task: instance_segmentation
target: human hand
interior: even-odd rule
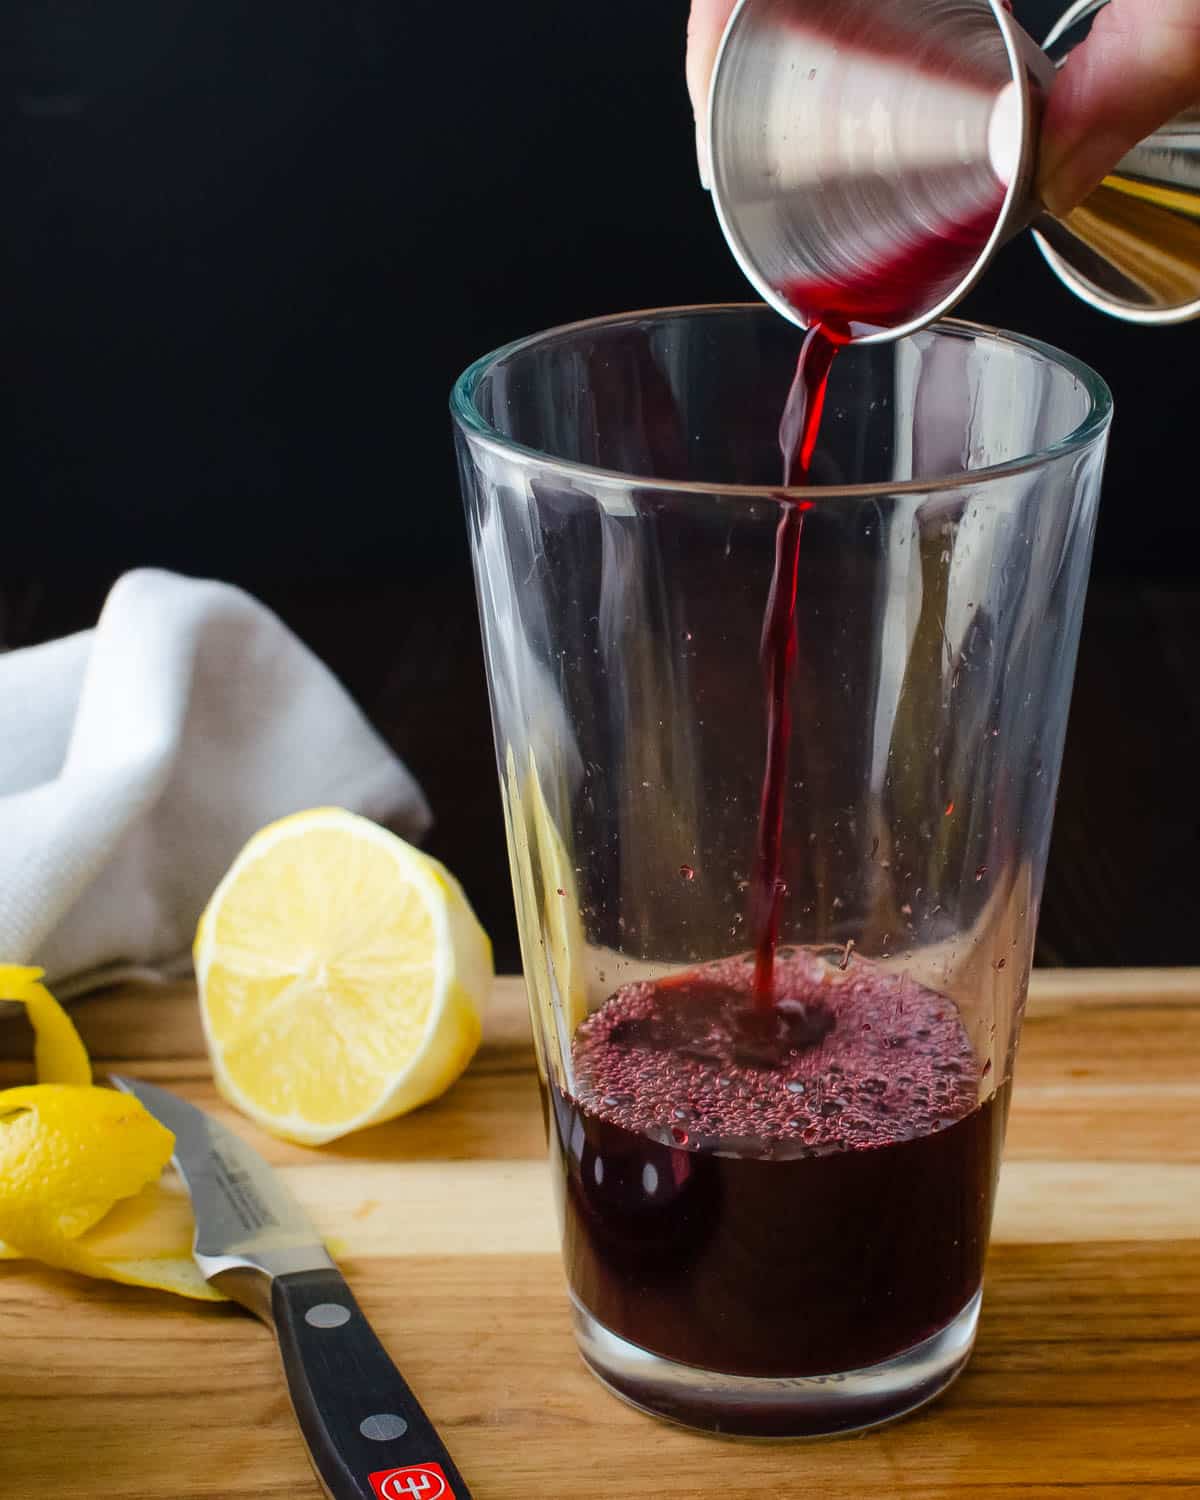
[[[706,190],[710,185],[709,165],[705,122],[709,85],[720,41],[729,18],[738,0],[692,0],[687,31],[686,78],[696,123],[696,146],[701,181]]]
[[[1081,201],[1131,147],[1182,110],[1200,102],[1200,0],[1112,0],[1097,16],[1086,40],[1072,52],[1055,79],[1043,125],[1038,182],[1039,195],[1051,212],[1061,215]],[[737,0],[693,0],[688,26],[687,81],[697,122],[697,146],[702,181],[708,187],[709,177],[704,127],[709,82],[720,39]]]
[[[1127,151],[1186,107],[1200,103],[1200,0],[1111,0],[1095,18],[1087,39],[1073,50],[1057,75],[1043,123],[1038,179],[1039,196],[1051,213],[1061,216],[1085,198]]]

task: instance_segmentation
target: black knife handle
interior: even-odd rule
[[[357,1305],[343,1277],[335,1268],[293,1273],[275,1278],[272,1289],[272,1313],[292,1403],[318,1475],[332,1500],[470,1500],[470,1492],[434,1428]]]

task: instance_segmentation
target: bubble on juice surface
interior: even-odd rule
[[[687,1150],[703,1149],[780,1160],[802,1146],[821,1152],[877,1146],[908,1139],[964,1117],[978,1102],[979,1068],[955,1007],[945,997],[859,958],[842,971],[811,950],[797,949],[776,964],[779,1004],[764,1016],[754,1003],[752,968],[739,956],[662,980],[627,985],[581,1025],[572,1048],[577,1097],[585,1108],[618,1125]]]

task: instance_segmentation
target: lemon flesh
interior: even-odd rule
[[[493,976],[491,946],[459,885],[442,865],[370,821],[339,809],[321,809],[294,815],[264,829],[250,841],[216,891],[199,924],[194,952],[204,1026],[218,1088],[231,1103],[266,1129],[304,1144],[320,1144],[415,1108],[444,1092],[466,1068],[480,1041],[482,1014]]]

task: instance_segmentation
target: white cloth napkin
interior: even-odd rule
[[[200,911],[244,842],[261,826],[292,811],[335,804],[364,814],[415,840],[431,821],[421,790],[323,664],[267,610],[235,587],[149,570],[127,574],[113,587],[94,630],[0,656],[0,961],[39,963],[65,992],[79,992],[137,968],[165,969],[186,959]]]

